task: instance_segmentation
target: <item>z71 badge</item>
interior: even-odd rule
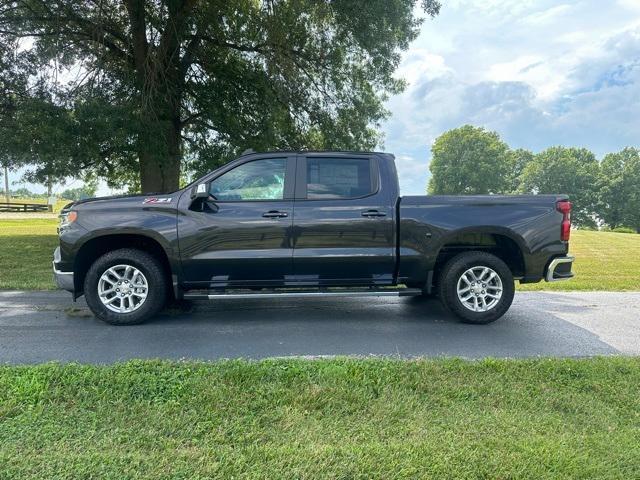
[[[161,198],[155,197],[148,197],[150,198],[146,198],[143,200],[143,204],[156,204],[167,203],[171,203],[172,199],[171,197],[159,197]]]

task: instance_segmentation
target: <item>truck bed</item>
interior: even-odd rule
[[[514,261],[521,264],[515,276],[524,283],[542,280],[549,258],[567,254],[567,244],[560,241],[560,222],[563,215],[556,210],[556,202],[568,199],[567,195],[471,195],[467,196],[403,196],[398,201],[399,234],[398,243],[399,265],[399,281],[426,275],[433,271],[439,255],[446,255],[471,244],[483,247],[488,250],[510,248],[514,251]],[[518,250],[520,258],[515,257]]]

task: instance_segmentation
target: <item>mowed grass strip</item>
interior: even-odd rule
[[[536,284],[518,285],[519,290],[556,290],[569,291],[573,290],[630,291],[640,291],[640,235],[607,232],[573,231],[570,246],[570,253],[576,257],[574,268],[577,277],[569,281],[553,283],[541,282]],[[4,220],[0,219],[0,289],[55,289],[52,279],[51,270],[52,253],[58,242],[56,232],[57,221],[48,219],[26,219]]]
[[[56,231],[58,221],[54,219],[0,219],[0,289],[10,289],[49,290],[55,288],[52,275],[52,268],[53,252],[58,244],[58,237]]]
[[[342,359],[311,361],[300,360],[230,361],[215,363],[169,363],[136,361],[112,366],[49,365],[0,368],[0,478],[54,479],[59,478],[143,479],[186,478],[253,478],[276,479],[305,478],[580,478],[621,479],[636,478],[640,467],[640,358],[613,358],[466,361],[458,360],[407,361]]]

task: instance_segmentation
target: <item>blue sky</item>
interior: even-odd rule
[[[431,143],[444,131],[468,123],[497,131],[509,145],[539,151],[551,145],[582,146],[589,148],[599,157],[628,145],[640,147],[640,0],[580,0],[563,2],[540,0],[443,0],[440,16],[425,21],[419,37],[404,54],[397,76],[406,79],[409,85],[403,93],[389,99],[387,106],[392,114],[382,127],[385,134],[384,150],[396,154],[403,194],[423,194],[426,188]],[[109,190],[102,186],[98,194],[109,194]],[[26,185],[41,192],[43,187]]]
[[[396,154],[403,194],[424,194],[427,182],[431,143],[444,131],[468,123],[497,131],[510,146],[539,151],[551,145],[582,146],[589,148],[599,157],[628,145],[640,147],[640,0],[590,0],[561,2],[540,0],[444,0],[440,15],[424,22],[420,36],[404,55],[397,76],[408,81],[409,85],[403,93],[390,99],[386,105],[393,115],[383,126],[385,134],[384,150]]]

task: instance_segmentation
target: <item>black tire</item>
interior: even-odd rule
[[[513,300],[515,289],[513,276],[508,266],[500,259],[494,255],[485,252],[472,251],[459,254],[448,261],[440,274],[438,285],[438,290],[441,301],[447,309],[465,323],[476,324],[485,324],[493,322],[503,316],[509,308]],[[474,311],[466,307],[458,296],[457,286],[459,280],[466,271],[475,267],[488,267],[496,273],[502,284],[502,295],[488,311]]]
[[[84,294],[89,307],[96,317],[112,325],[133,325],[142,323],[159,312],[164,306],[168,297],[168,282],[166,273],[159,260],[145,252],[136,249],[124,248],[105,253],[93,263],[86,274],[84,282]],[[138,269],[146,278],[148,285],[147,296],[136,310],[125,313],[118,313],[108,309],[99,298],[98,285],[102,274],[112,267],[123,264],[130,265]]]

